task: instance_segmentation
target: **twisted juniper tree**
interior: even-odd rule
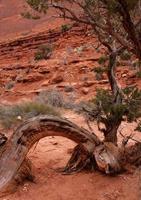
[[[105,141],[117,143],[117,131],[121,123],[126,116],[127,120],[133,121],[140,117],[140,91],[136,88],[122,89],[115,75],[117,58],[122,54],[127,53],[131,54],[131,59],[134,55],[138,60],[138,70],[140,70],[141,54],[141,8],[139,0],[70,0],[66,1],[32,0],[25,0],[35,11],[44,12],[51,7],[55,8],[59,13],[59,17],[72,20],[79,23],[86,24],[91,27],[94,33],[97,36],[99,43],[105,47],[105,53],[109,60],[104,62],[107,68],[107,74],[111,88],[110,92],[106,91],[102,91],[97,93],[97,97],[93,102],[95,111],[92,115],[97,119],[99,130],[103,132],[105,137]],[[100,128],[99,124],[104,124],[105,128]],[[131,118],[131,112],[135,116]],[[108,100],[105,103],[105,97]],[[134,103],[134,106],[131,104]],[[135,106],[137,107],[135,110]]]

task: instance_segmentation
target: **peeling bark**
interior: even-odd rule
[[[91,149],[88,149],[88,151],[93,151],[96,145],[98,145],[100,141],[97,137],[95,134],[95,136],[86,130],[82,128],[80,128],[76,125],[69,121],[68,120],[52,116],[40,116],[31,119],[19,126],[7,143],[5,146],[5,150],[2,153],[0,160],[1,165],[0,166],[0,192],[7,191],[7,187],[9,191],[9,186],[10,184],[12,188],[13,181],[23,162],[24,161],[29,150],[37,141],[44,137],[49,136],[62,136],[72,140],[77,143],[80,143],[86,146],[84,147],[87,148],[87,143],[91,144]]]
[[[72,140],[78,144],[74,151],[70,160],[65,168],[66,172],[77,172],[83,169],[88,163],[94,165],[96,160],[98,169],[106,173],[109,167],[109,172],[115,173],[119,171],[119,165],[117,157],[112,151],[108,149],[106,145],[102,143],[98,137],[93,133],[91,133],[85,129],[79,127],[66,119],[61,118],[53,116],[39,116],[30,119],[17,128],[17,129],[10,138],[2,149],[2,152],[0,156],[0,197],[14,190],[16,185],[15,182],[19,179],[21,173],[27,177],[30,176],[31,166],[30,168],[29,162],[25,162],[27,154],[30,148],[38,141],[42,138],[49,136],[62,136]],[[100,146],[100,151],[96,148]],[[26,169],[26,173],[24,173],[24,168]]]

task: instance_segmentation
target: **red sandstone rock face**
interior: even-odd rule
[[[25,4],[25,0],[1,0],[0,3],[0,40],[3,40],[7,38],[16,37],[21,35],[26,35],[37,32],[41,30],[48,30],[57,27],[60,25],[62,20],[57,20],[59,19],[53,20],[55,19],[50,16],[54,13],[54,11],[50,11],[49,10],[48,15],[42,16],[42,18],[38,20],[29,20],[25,18],[22,17],[21,14],[22,13],[27,11],[27,7],[29,11],[30,10],[26,3]]]
[[[9,82],[14,81],[15,83],[12,89],[14,92],[14,96],[19,100],[21,99],[24,92],[24,97],[30,98],[30,91],[37,90],[47,90],[55,87],[63,91],[66,85],[73,86],[73,89],[77,95],[77,98],[81,99],[89,99],[95,94],[96,88],[108,88],[109,86],[106,74],[104,74],[104,80],[95,80],[95,74],[93,68],[98,66],[97,60],[101,55],[101,53],[96,52],[92,45],[96,43],[95,37],[88,36],[84,35],[84,29],[81,27],[73,27],[68,33],[61,35],[60,27],[49,31],[44,31],[33,35],[21,36],[16,39],[13,38],[9,41],[4,41],[0,43],[0,91],[2,95],[0,99],[5,100],[3,99],[10,100],[13,98],[13,93],[10,92],[5,94],[4,89]],[[128,66],[124,66],[118,68],[117,76],[123,86],[127,85],[131,85],[133,83],[137,83],[140,87],[141,80],[136,78],[134,72],[134,78],[131,78],[131,74],[130,70]],[[53,46],[53,51],[51,59],[46,60],[34,61],[34,54],[37,50],[40,45],[48,44],[49,40]],[[83,47],[84,47],[82,52],[77,51],[78,47]],[[89,92],[85,92],[82,88],[85,87],[89,88]],[[83,91],[85,95],[81,95]]]

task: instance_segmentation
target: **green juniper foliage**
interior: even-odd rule
[[[61,30],[62,32],[66,32],[71,29],[71,25],[67,24],[65,24],[61,26]]]
[[[62,18],[68,19],[74,22],[85,24],[89,25],[92,29],[100,44],[105,47],[105,53],[106,57],[101,57],[98,62],[103,67],[107,70],[108,77],[111,89],[111,91],[105,90],[98,90],[95,98],[89,102],[89,107],[91,107],[91,113],[89,108],[88,109],[93,118],[99,122],[105,124],[105,131],[102,130],[107,141],[117,142],[116,136],[118,128],[123,120],[130,122],[138,120],[141,116],[141,91],[135,87],[126,88],[122,89],[118,88],[118,83],[115,72],[117,57],[120,61],[125,60],[129,60],[133,57],[140,61],[141,61],[141,42],[140,38],[141,32],[140,12],[139,3],[138,5],[139,0],[107,0],[109,1],[101,0],[75,0],[67,1],[67,4],[60,0],[26,0],[31,7],[37,11],[43,12],[42,7],[47,8],[52,7],[59,11],[59,16]],[[95,72],[100,75],[104,69],[99,68],[95,68]],[[114,136],[110,141],[110,136],[113,134]],[[139,67],[138,71],[141,71],[141,67]],[[65,31],[68,27],[64,27]],[[76,7],[79,9],[74,9]],[[107,134],[109,136],[106,138]]]
[[[92,112],[91,110],[90,115],[93,115],[93,120],[98,120],[102,117],[104,117],[106,121],[107,120],[114,120],[114,119],[122,121],[126,120],[126,121],[130,122],[137,121],[141,116],[141,89],[140,91],[137,87],[133,86],[134,87],[127,87],[123,89],[123,93],[124,95],[122,103],[117,103],[115,102],[115,98],[112,93],[108,90],[101,89],[97,90],[96,97],[89,101],[89,107],[90,105]]]
[[[27,3],[35,10],[39,12],[41,12],[46,13],[46,12],[48,8],[48,1],[46,0],[26,0]]]
[[[100,64],[104,64],[108,59],[108,57],[106,56],[101,56],[98,60],[99,65]]]
[[[140,35],[138,32],[139,28],[138,19],[140,19],[139,15],[141,10],[137,9],[139,0],[107,0],[109,1],[101,0],[80,0],[74,1],[76,0],[67,1],[67,4],[64,4],[64,1],[58,0],[25,0],[34,10],[41,12],[46,12],[48,8],[53,7],[59,11],[59,15],[63,18],[68,18],[72,20],[72,21],[76,21],[82,23],[89,24],[92,28],[94,32],[99,38],[101,43],[105,46],[109,48],[108,45],[113,47],[113,41],[115,42],[115,46],[119,48],[119,44],[123,45],[125,49],[129,50],[133,53],[137,55],[137,57],[141,58],[140,49],[140,45],[138,44]],[[78,11],[79,9],[72,9],[76,7],[80,8],[80,12]],[[133,51],[136,45],[137,51]],[[66,26],[65,29],[66,31]]]

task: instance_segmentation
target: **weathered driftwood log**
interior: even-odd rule
[[[112,167],[113,171],[118,168],[118,160],[112,155],[112,151],[109,151],[101,142],[96,135],[91,133],[85,129],[79,127],[66,119],[61,118],[53,116],[38,116],[30,119],[18,127],[11,137],[7,142],[3,148],[0,157],[0,196],[4,195],[14,189],[15,184],[18,176],[18,172],[23,172],[22,167],[25,166],[30,172],[30,166],[28,161],[26,166],[25,161],[27,154],[30,148],[38,141],[42,138],[48,136],[62,136],[72,140],[77,143],[81,150],[79,152],[81,157],[79,160],[78,155],[73,157],[77,157],[76,162],[72,159],[70,159],[71,166],[74,170],[74,165],[81,169],[81,162],[83,166],[85,161],[90,160],[93,154],[96,158],[98,168],[106,172],[104,168],[100,166],[106,161],[105,165]],[[97,149],[98,146],[101,146],[102,144],[103,149],[102,151]],[[74,150],[74,155],[77,155],[77,147]],[[101,152],[104,152],[103,157],[102,156]],[[106,159],[104,158],[106,154]],[[113,161],[114,158],[114,163]]]

